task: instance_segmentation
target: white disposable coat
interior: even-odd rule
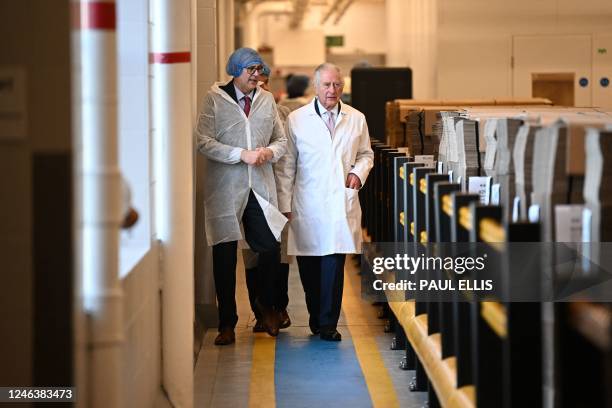
[[[363,186],[373,163],[373,156],[365,117],[361,112],[343,103],[337,119],[333,138],[322,118],[316,113],[314,100],[291,113],[288,118],[288,151],[276,168],[279,199],[279,208],[283,213],[292,212],[292,218],[289,224],[288,255],[320,256],[338,253],[361,253],[361,210],[358,195],[358,190],[346,188],[345,184],[348,174],[352,173],[359,177]]]
[[[198,150],[208,158],[206,162],[206,175],[204,183],[205,226],[208,245],[243,239],[241,220],[251,189],[254,192],[272,232],[278,240],[287,219],[278,211],[275,181],[272,165],[286,152],[286,137],[272,94],[260,88],[256,91],[248,119],[239,104],[220,88],[219,83],[213,85],[205,97],[195,130],[198,141]],[[240,150],[245,149],[255,149],[259,147],[268,147],[274,152],[273,160],[260,166],[248,165],[240,160]]]

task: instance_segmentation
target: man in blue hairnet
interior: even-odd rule
[[[244,239],[252,250],[258,254],[258,298],[255,303],[261,314],[265,330],[272,336],[277,336],[279,328],[279,313],[274,309],[275,281],[279,265],[279,241],[286,219],[278,210],[276,188],[272,165],[283,155],[286,149],[286,138],[272,94],[258,87],[258,77],[263,68],[263,61],[257,52],[249,48],[240,48],[231,55],[226,66],[226,72],[234,78],[227,83],[215,83],[205,96],[195,131],[198,141],[198,150],[206,156],[206,176],[204,184],[205,226],[208,244],[212,246],[213,258],[213,269],[219,312],[219,334],[215,340],[216,345],[226,345],[235,342],[234,329],[238,320],[235,298],[237,251],[237,241]]]

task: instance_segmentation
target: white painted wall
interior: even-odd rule
[[[586,0],[578,2],[569,0],[517,0],[512,2],[479,0],[467,0],[460,2],[449,0],[439,0],[438,97],[445,99],[462,98],[484,98],[512,96],[512,77],[511,60],[513,35],[537,35],[590,34],[612,32],[612,2],[601,0]]]
[[[194,81],[197,85],[197,112],[199,113],[203,99],[211,86],[215,81],[226,80],[225,63],[229,54],[233,52],[234,10],[229,4],[231,0],[197,0],[197,26],[195,30],[195,38],[197,54],[194,66]],[[204,220],[203,189],[203,180],[206,176],[205,157],[196,151],[196,140],[194,140],[195,194],[195,218],[194,222],[195,236],[194,243],[195,249],[194,270],[195,300],[197,314],[196,318],[202,324],[211,324],[207,319],[216,318],[216,299],[212,269],[212,252],[206,241]]]
[[[333,47],[332,52],[337,54],[362,53],[377,53],[384,54],[386,51],[385,2],[362,1],[356,0],[350,7],[338,23],[334,24],[335,14],[328,19],[325,24],[321,25],[321,20],[328,6],[311,5],[303,20],[300,30],[304,32],[310,31],[312,37],[317,36],[316,41],[323,42],[317,46],[311,43],[312,39],[305,43],[302,34],[288,28],[289,16],[280,14],[270,14],[274,12],[280,13],[291,10],[283,4],[263,4],[250,13],[246,26],[245,35],[245,45],[254,48],[265,44],[274,47],[275,65],[316,65],[324,60],[324,39],[325,35],[344,35],[344,47]],[[302,64],[305,60],[309,64]]]
[[[123,315],[124,331],[124,340],[122,354],[122,398],[125,407],[144,408],[153,407],[160,393],[161,387],[161,348],[160,303],[158,249],[156,244],[149,251],[121,282],[124,296]]]

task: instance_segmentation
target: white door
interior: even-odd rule
[[[593,106],[612,109],[612,34],[599,34],[593,36],[593,86],[592,100]]]
[[[533,97],[533,79],[544,74],[565,74],[565,77],[573,75],[574,91],[574,106],[591,106],[592,87],[595,85],[591,74],[592,58],[592,40],[591,35],[541,35],[537,36],[513,36],[513,97],[518,98],[526,98]]]

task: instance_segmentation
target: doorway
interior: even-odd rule
[[[512,66],[513,96],[517,98],[545,97],[553,101],[554,105],[573,106],[591,106],[591,90],[592,86],[591,75],[592,58],[591,47],[592,40],[591,35],[539,35],[535,36],[514,36],[512,47]]]
[[[532,73],[532,97],[537,98],[537,97],[550,99],[554,105],[563,106],[575,106],[574,91],[575,73]]]

